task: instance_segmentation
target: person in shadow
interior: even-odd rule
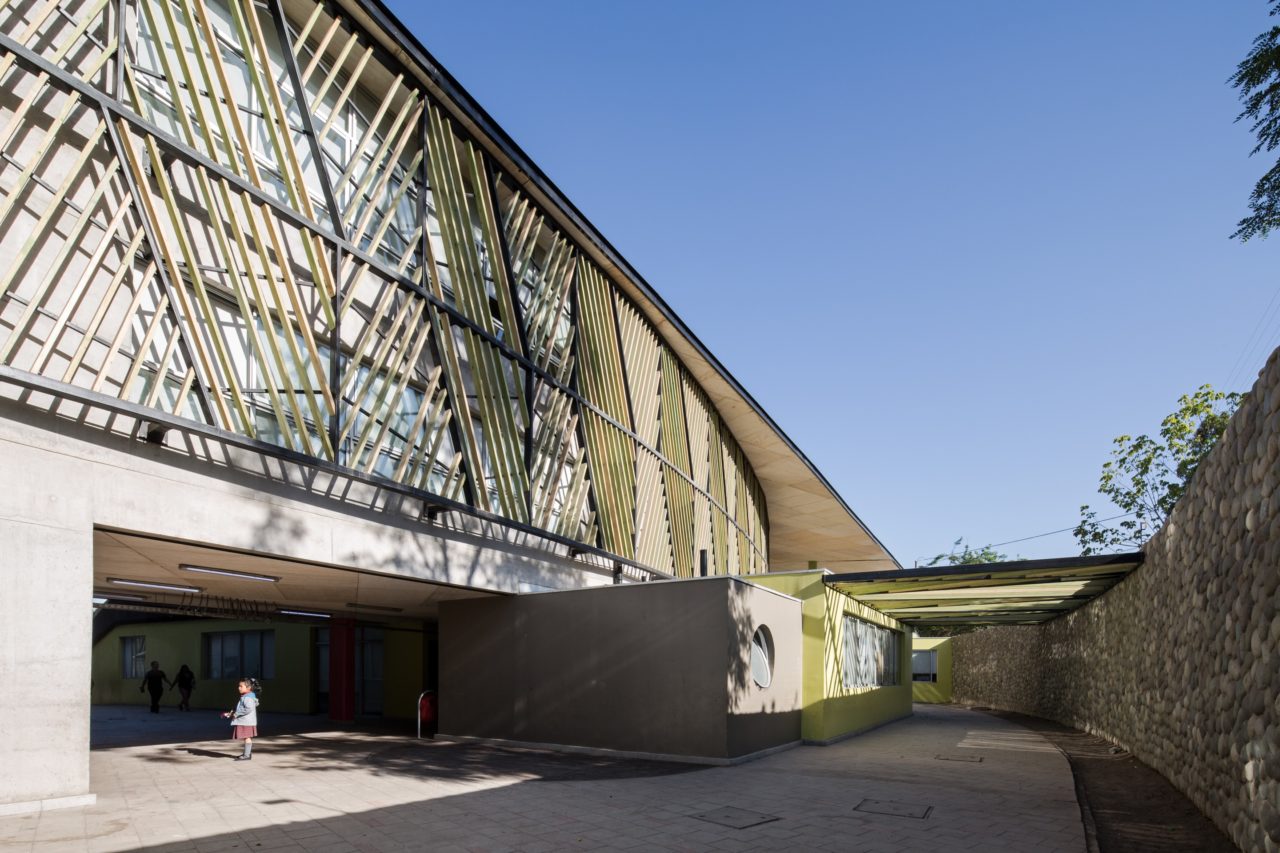
[[[166,684],[173,685],[168,680],[157,661],[152,661],[150,670],[144,675],[140,688],[140,692],[149,692],[151,700],[150,713],[159,713],[159,706],[160,700],[164,693]]]
[[[195,686],[195,679],[194,672],[184,663],[172,683],[170,690],[176,686],[180,693],[181,699],[178,706],[179,710],[191,711],[190,698]]]

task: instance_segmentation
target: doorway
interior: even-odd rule
[[[355,712],[357,716],[378,717],[383,716],[384,704],[384,658],[385,640],[384,629],[371,627],[357,627],[356,632],[355,676],[356,692]]]

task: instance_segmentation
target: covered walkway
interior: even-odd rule
[[[141,744],[94,749],[91,759],[92,788],[99,800],[91,807],[0,818],[0,847],[8,851],[118,851],[144,848],[170,851],[379,850],[772,850],[941,851],[1085,851],[1085,841],[1070,768],[1063,754],[1038,734],[1004,719],[951,707],[916,706],[916,716],[828,747],[800,747],[739,766],[706,767],[441,743],[357,732],[313,731],[263,737],[251,762],[232,762],[233,744],[222,740]]]

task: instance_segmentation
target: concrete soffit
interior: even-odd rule
[[[778,569],[801,569],[813,563],[858,571],[902,569],[901,564],[863,523],[807,457],[653,289],[458,82],[434,58],[379,0],[336,0],[341,9],[372,35],[455,119],[631,299],[701,385],[747,457],[765,493],[769,532],[769,566]],[[294,0],[286,0],[286,7],[294,7]]]

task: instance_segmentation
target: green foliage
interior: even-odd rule
[[[1239,90],[1244,108],[1236,120],[1249,119],[1258,142],[1251,154],[1262,151],[1271,152],[1280,146],[1280,26],[1274,26],[1255,38],[1251,50],[1228,81]],[[1280,159],[1257,183],[1249,199],[1251,214],[1239,222],[1233,236],[1245,241],[1255,236],[1264,237],[1280,224]],[[1280,0],[1271,0],[1270,16],[1280,15]]]
[[[1220,392],[1205,384],[1192,394],[1184,394],[1179,399],[1177,409],[1162,421],[1158,437],[1121,435],[1115,439],[1111,459],[1103,465],[1098,490],[1127,516],[1110,527],[1087,505],[1081,506],[1081,522],[1073,531],[1084,555],[1141,547],[1164,523],[1174,506],[1184,493],[1199,464],[1217,442],[1243,398],[1243,394]]]
[[[978,548],[969,547],[962,537],[954,541],[950,553],[940,553],[923,565],[927,567],[943,565],[972,565],[1001,562],[1009,559],[1007,555],[997,552],[989,545]]]

